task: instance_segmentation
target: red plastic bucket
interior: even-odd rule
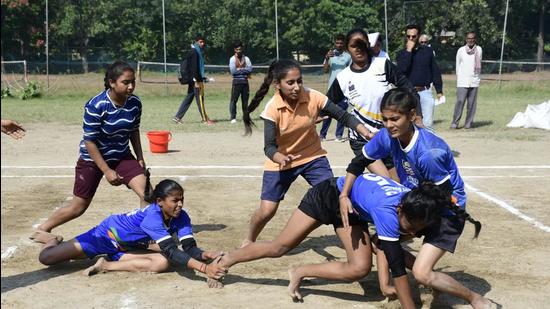
[[[168,144],[172,137],[171,133],[170,131],[166,131],[160,130],[162,131],[151,131],[147,132],[147,136],[149,141],[150,149],[151,153],[164,153],[168,152]]]

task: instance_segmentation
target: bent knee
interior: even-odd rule
[[[151,269],[150,271],[153,272],[158,273],[167,271],[170,267],[170,261],[163,256],[161,254],[160,256],[153,259]]]
[[[346,267],[346,271],[344,275],[345,279],[345,280],[352,281],[356,281],[361,279],[368,275],[370,273],[371,267],[372,266],[367,263],[356,263],[352,264],[348,264],[348,267]]]
[[[432,279],[434,274],[433,270],[429,269],[429,270],[420,269],[413,267],[412,272],[414,277],[417,282],[423,285],[430,286],[433,280]]]
[[[48,252],[46,252],[42,251],[39,255],[39,257],[38,258],[40,263],[47,266],[50,266],[58,263],[58,259],[53,255]]]

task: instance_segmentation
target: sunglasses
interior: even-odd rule
[[[419,41],[420,44],[426,44],[429,42],[425,41]]]
[[[407,39],[408,38],[414,39],[417,38],[417,35],[406,35]]]

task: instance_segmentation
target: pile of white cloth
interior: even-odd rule
[[[541,128],[540,129],[550,130],[550,100],[537,105],[528,105],[525,112],[518,112],[514,117],[507,125],[507,127]]]

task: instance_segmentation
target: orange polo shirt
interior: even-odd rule
[[[302,156],[284,167],[283,170],[293,168],[310,162],[315,159],[326,155],[328,153],[321,146],[319,135],[317,134],[315,122],[320,112],[324,107],[328,99],[325,95],[315,90],[304,87],[301,92],[295,107],[291,107],[281,96],[278,91],[275,94],[266,105],[264,110],[259,117],[272,121],[276,124],[276,140],[278,147],[278,152],[285,154],[301,155]],[[264,169],[268,171],[277,171],[281,170],[278,163],[274,162],[268,158],[264,164]]]

